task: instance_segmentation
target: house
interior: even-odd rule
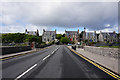
[[[118,39],[117,33],[115,33],[115,31],[112,33],[110,33],[108,34],[109,42],[113,42],[111,43],[116,42],[118,41]]]
[[[88,40],[88,42],[97,42],[97,36],[96,31],[92,32],[86,32],[86,40]]]
[[[44,42],[48,43],[55,40],[56,38],[56,30],[54,31],[45,31],[45,29],[43,29],[42,40],[42,42]]]
[[[117,33],[114,32],[116,31],[112,32],[102,32],[100,31],[99,37],[99,41],[102,42],[106,42],[107,41],[111,42],[111,43],[119,41],[118,40]]]
[[[28,31],[26,28],[25,33],[25,34],[32,35],[39,36],[39,32],[37,28],[37,31]]]
[[[120,33],[118,33],[118,42],[120,42]]]
[[[65,37],[69,38],[70,40],[75,42],[76,44],[79,40],[79,28],[78,31],[66,31],[65,29]]]

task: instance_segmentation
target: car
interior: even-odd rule
[[[68,46],[72,46],[73,45],[68,43]]]

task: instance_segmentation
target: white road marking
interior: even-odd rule
[[[54,54],[55,51],[54,51],[50,54]]]
[[[44,60],[48,58],[49,56],[50,58],[50,54],[48,55],[44,58],[42,59]]]
[[[26,71],[17,77],[15,80],[17,80],[27,73],[35,67],[38,65],[36,64],[34,65]]]
[[[42,59],[45,60],[53,54],[56,53],[54,52],[58,50],[58,47],[56,50],[52,51],[52,53],[48,55],[44,58]]]
[[[34,65],[30,68],[17,77],[15,80],[17,80],[23,76],[35,67],[38,65],[36,64]],[[50,54],[48,55],[44,58],[42,59],[44,60],[51,56]],[[57,51],[59,47],[54,51],[53,50],[52,54],[56,53],[54,52]]]

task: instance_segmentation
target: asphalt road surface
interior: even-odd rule
[[[83,59],[72,52],[64,45],[54,45],[54,46],[47,49],[42,50],[38,52],[33,53],[25,55],[2,61],[1,65],[2,63],[2,78],[5,79],[12,79],[16,80],[29,78],[29,80],[31,79],[54,78],[77,78],[93,80],[101,80],[111,79],[111,80],[115,79],[101,70]]]

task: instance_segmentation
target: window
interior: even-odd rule
[[[54,40],[54,37],[51,39]]]

